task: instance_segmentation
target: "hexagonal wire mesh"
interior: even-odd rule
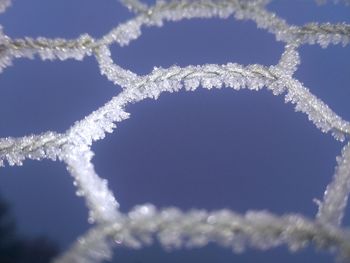
[[[93,142],[104,139],[106,133],[113,133],[117,123],[130,117],[124,108],[129,104],[138,102],[148,98],[157,99],[163,92],[193,91],[201,87],[208,90],[224,88],[258,90],[265,88],[275,95],[284,95],[286,102],[294,104],[296,110],[306,114],[316,127],[325,133],[331,133],[336,140],[346,141],[350,132],[350,123],[342,119],[293,76],[300,63],[298,48],[304,44],[319,45],[325,48],[329,45],[350,44],[350,24],[311,23],[300,26],[291,25],[266,9],[267,0],[209,0],[191,1],[187,0],[161,1],[150,7],[138,0],[121,0],[135,15],[132,19],[119,25],[98,40],[85,33],[76,39],[23,38],[15,39],[1,33],[0,44],[0,67],[1,71],[12,64],[13,59],[39,57],[43,60],[61,60],[72,59],[81,60],[87,56],[95,57],[102,75],[124,89],[104,105],[62,133],[50,132],[18,138],[9,137],[0,139],[0,165],[21,165],[25,159],[39,160],[44,159],[59,160],[65,163],[77,189],[77,194],[85,199],[89,212],[89,220],[94,226],[67,251],[53,262],[100,262],[111,258],[113,244],[121,244],[127,247],[138,248],[151,243],[155,237],[165,248],[202,247],[211,241],[240,253],[246,246],[265,250],[285,243],[294,251],[311,243],[318,247],[335,252],[341,259],[350,260],[350,237],[348,231],[341,226],[350,186],[350,143],[346,144],[337,160],[337,166],[333,180],[327,187],[322,201],[317,200],[319,209],[315,218],[311,220],[299,214],[276,215],[266,211],[251,211],[241,214],[228,210],[210,212],[203,210],[182,211],[176,208],[158,209],[150,204],[136,206],[127,215],[121,212],[117,201],[104,180],[97,174],[91,161],[93,154],[91,147]],[[286,45],[277,65],[267,66],[257,64],[245,66],[233,62],[224,65],[210,64],[182,67],[156,68],[148,75],[139,75],[116,64],[111,58],[110,45],[115,44],[124,46],[140,37],[142,27],[162,26],[165,21],[179,21],[184,19],[217,17],[226,19],[231,16],[239,20],[253,20],[257,26],[275,35],[276,39]],[[0,10],[4,11],[10,4],[10,0],[1,0]]]

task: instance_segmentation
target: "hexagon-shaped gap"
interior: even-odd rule
[[[184,66],[210,63],[221,64],[232,62],[243,64],[261,64],[270,65],[278,63],[279,58],[283,51],[283,44],[275,41],[273,35],[269,34],[264,30],[258,29],[253,21],[235,21],[232,17],[224,20],[216,18],[208,19],[193,19],[180,21],[176,23],[170,22],[165,22],[164,28],[142,28],[143,34],[136,40],[132,42],[126,47],[120,47],[116,45],[112,45],[112,55],[116,63],[139,74],[148,74],[155,66],[167,68],[173,65]]]
[[[291,106],[284,105],[283,100],[274,97],[266,91],[255,93],[244,91],[236,93],[230,89],[209,91],[202,90],[194,93],[169,94],[161,96],[158,102],[146,101],[128,107],[132,114],[131,119],[120,124],[115,134],[92,146],[95,153],[94,162],[99,173],[109,180],[111,189],[114,191],[123,211],[127,211],[136,204],[150,202],[159,207],[170,206],[177,206],[183,209],[200,208],[211,210],[227,208],[242,212],[252,209],[266,209],[279,214],[290,212],[298,212],[312,217],[318,210],[312,201],[315,197],[320,198],[334,171],[335,157],[340,151],[340,147],[331,137],[326,137],[311,124],[300,114],[296,114]]]
[[[95,61],[91,58],[87,58],[82,62],[70,60],[62,62],[44,62],[37,60],[21,60],[15,61],[15,65],[6,69],[0,76],[1,95],[0,98],[0,109],[2,116],[0,123],[0,137],[15,136],[21,136],[33,133],[38,133],[50,130],[63,132],[71,126],[75,121],[79,120],[108,101],[119,90],[112,83],[106,82],[104,77],[100,75]]]

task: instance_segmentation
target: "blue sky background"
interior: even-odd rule
[[[211,210],[229,208],[243,213],[251,209],[266,209],[278,214],[294,212],[313,217],[317,211],[312,199],[321,197],[334,172],[335,160],[343,145],[316,129],[303,114],[294,112],[293,106],[284,103],[283,97],[277,97],[265,90],[257,92],[226,89],[210,91],[199,89],[195,92],[161,95],[157,101],[147,100],[127,107],[132,117],[121,123],[115,132],[92,146],[96,154],[93,160],[98,173],[109,181],[110,188],[114,191],[123,211],[127,211],[135,205],[150,202],[160,207],[177,206],[183,209],[200,208]],[[0,137],[19,136],[51,130],[63,132],[74,123],[102,105],[119,92],[119,88],[100,75],[96,61],[90,57],[80,62],[72,60],[62,62],[18,59],[0,75]],[[237,62],[245,65],[255,63],[267,65],[276,64],[283,50],[283,44],[274,40],[274,36],[257,28],[252,21],[236,21],[231,18],[227,20],[214,19],[206,20],[198,19],[165,24],[164,28],[145,28],[140,38],[126,47],[112,46],[113,59],[119,64],[140,74],[147,74],[156,66],[168,67],[172,65],[186,66],[192,64]],[[65,248],[89,228],[84,200],[76,197],[71,178],[62,163],[49,161],[26,161],[23,167],[0,168],[0,193],[10,204],[21,234],[27,236],[47,235]],[[35,0],[22,1],[14,0],[13,6],[0,16],[0,22],[6,34],[12,37],[37,36],[75,38],[84,32],[99,38],[119,23],[133,16],[115,0],[96,1],[92,0],[49,1]],[[302,63],[295,75],[314,93],[322,99],[343,118],[350,120],[350,47],[332,46],[325,50],[317,46],[303,46],[301,50]],[[309,249],[291,255],[285,247],[265,252],[249,250],[241,255],[235,255],[228,249],[222,249],[212,245],[204,249],[165,252],[155,246],[137,252],[124,249],[116,250],[115,262],[145,263],[152,262],[334,262],[332,256]],[[350,7],[330,4],[318,7],[312,0],[285,1],[273,1],[268,7],[291,23],[299,25],[313,21],[350,23]],[[350,217],[346,215],[344,224],[350,224]]]

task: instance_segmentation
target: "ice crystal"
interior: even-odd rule
[[[156,99],[164,92],[193,91],[201,87],[209,90],[213,89],[230,88],[234,90],[247,89],[257,91],[266,88],[274,95],[285,95],[285,101],[295,105],[295,110],[306,114],[311,122],[323,132],[329,132],[339,141],[347,140],[350,133],[350,123],[340,117],[293,76],[300,63],[299,46],[307,44],[317,44],[324,48],[330,45],[348,45],[350,40],[350,24],[311,23],[301,26],[291,25],[266,9],[267,0],[201,0],[197,1],[183,0],[159,1],[151,7],[138,0],[119,0],[136,15],[128,21],[117,26],[98,40],[84,33],[76,39],[48,39],[43,37],[14,39],[4,34],[0,27],[0,72],[10,66],[16,58],[39,58],[43,60],[68,59],[82,60],[86,55],[95,57],[102,75],[124,89],[118,95],[83,119],[75,123],[64,133],[48,132],[16,138],[0,138],[0,166],[11,165],[22,165],[25,159],[39,160],[44,159],[59,160],[65,163],[77,189],[76,194],[84,198],[89,210],[89,222],[95,225],[67,251],[56,259],[54,263],[91,262],[100,262],[111,258],[113,243],[136,249],[149,244],[156,238],[164,248],[202,247],[211,242],[215,242],[238,253],[250,247],[265,250],[285,243],[293,252],[309,244],[334,252],[346,260],[350,260],[350,237],[347,229],[342,228],[341,223],[350,190],[350,143],[346,143],[339,158],[333,181],[327,186],[323,201],[318,200],[319,210],[315,219],[308,219],[298,214],[278,216],[265,211],[248,211],[245,215],[226,210],[217,211],[193,210],[185,213],[177,208],[167,208],[159,210],[151,204],[139,205],[127,214],[120,213],[118,202],[108,187],[108,183],[97,174],[91,161],[93,154],[91,147],[95,141],[103,139],[106,133],[112,133],[118,123],[130,117],[125,108],[128,104],[138,102],[147,98]],[[236,19],[253,20],[257,26],[274,34],[277,41],[285,42],[285,49],[277,65],[251,65],[245,66],[234,63],[224,65],[208,64],[183,67],[155,68],[149,74],[142,76],[121,67],[111,58],[110,45],[115,44],[124,46],[137,39],[142,33],[142,27],[163,26],[163,21],[178,21],[184,19],[218,17],[224,19],[231,16]],[[10,0],[0,0],[0,13],[10,5]]]

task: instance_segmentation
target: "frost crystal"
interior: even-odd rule
[[[112,133],[118,123],[130,117],[125,109],[128,104],[138,102],[147,98],[157,99],[163,92],[193,91],[201,87],[209,90],[224,88],[258,90],[266,88],[276,95],[284,94],[285,101],[295,105],[295,110],[306,114],[311,122],[323,132],[329,132],[339,141],[347,140],[350,133],[350,123],[342,119],[293,76],[300,63],[299,46],[307,44],[317,44],[324,48],[332,44],[348,45],[350,40],[350,24],[311,23],[301,26],[291,25],[266,9],[267,0],[183,0],[159,1],[153,6],[148,6],[139,0],[119,0],[136,15],[128,21],[115,27],[98,40],[84,33],[76,39],[62,39],[32,38],[14,39],[4,34],[0,27],[0,72],[12,64],[13,59],[38,57],[43,60],[68,59],[82,60],[86,55],[95,57],[102,75],[124,89],[118,95],[83,119],[75,123],[64,133],[49,132],[17,138],[0,138],[0,166],[11,165],[22,165],[25,159],[39,160],[44,159],[59,160],[65,163],[77,189],[76,194],[84,198],[89,211],[89,222],[95,225],[67,251],[56,259],[54,263],[91,262],[102,262],[111,258],[113,243],[136,249],[151,244],[156,238],[165,249],[188,247],[202,247],[211,242],[215,242],[238,253],[250,247],[264,250],[285,244],[293,251],[300,249],[309,244],[337,253],[343,259],[350,260],[350,237],[348,231],[340,226],[350,191],[350,146],[349,141],[338,158],[333,181],[327,186],[323,201],[317,201],[319,210],[314,221],[297,214],[278,216],[265,211],[249,211],[244,215],[227,210],[210,212],[203,210],[182,211],[176,208],[158,209],[151,204],[139,205],[127,214],[120,213],[118,202],[108,187],[108,183],[97,174],[91,161],[93,154],[91,146],[95,141],[103,139],[106,133]],[[234,63],[223,65],[210,64],[182,67],[156,68],[147,75],[141,76],[121,67],[112,60],[109,47],[113,44],[124,46],[137,39],[142,33],[142,27],[163,26],[163,21],[178,21],[183,19],[216,17],[225,18],[233,15],[236,19],[253,20],[257,26],[274,34],[277,40],[285,43],[285,49],[277,65],[251,65],[245,66]],[[10,5],[10,0],[0,0],[0,13]]]

